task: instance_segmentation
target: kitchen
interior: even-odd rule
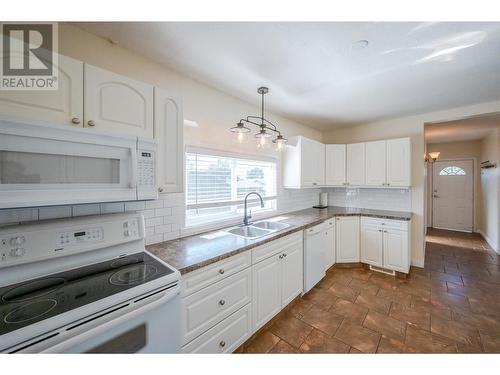
[[[247,79],[239,90],[220,89],[238,72],[239,47],[224,36],[239,32],[244,39],[256,32],[258,41],[267,33],[312,33],[305,25],[268,25],[260,32],[256,24],[244,31],[235,25],[219,23],[57,22],[58,50],[54,65],[59,89],[52,91],[0,91],[1,175],[0,215],[2,320],[2,353],[330,353],[382,353],[496,352],[498,336],[477,334],[481,341],[467,346],[432,327],[432,314],[452,313],[455,301],[422,309],[438,300],[432,288],[442,288],[426,265],[426,171],[424,123],[500,111],[494,87],[482,101],[412,112],[408,108],[405,116],[390,113],[383,119],[330,128],[320,121],[314,126],[306,126],[301,114],[284,114],[275,98],[284,98],[279,85]],[[453,28],[437,24],[432,38],[443,37],[460,27],[464,35],[479,27],[495,42],[499,24],[457,25]],[[354,59],[370,49],[369,39],[353,39],[361,28],[343,29],[351,52],[342,58]],[[229,56],[214,57],[203,66],[189,65],[205,53],[235,48]],[[161,51],[143,43],[157,33],[158,45],[172,45],[172,51]],[[386,32],[371,25],[374,41]],[[486,314],[492,327],[498,329],[496,318]],[[399,31],[416,28],[415,24],[401,25]],[[206,46],[201,45],[206,35],[212,35]],[[272,63],[265,73],[276,74]]]

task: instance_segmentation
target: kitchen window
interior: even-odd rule
[[[198,226],[243,217],[244,197],[250,192],[258,192],[264,200],[265,206],[261,209],[260,202],[256,196],[250,196],[248,200],[248,207],[253,213],[276,210],[277,172],[276,159],[236,155],[223,152],[188,147],[186,151],[186,227]]]

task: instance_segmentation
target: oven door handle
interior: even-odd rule
[[[138,163],[137,152],[138,154],[137,145],[136,143],[135,147],[130,147],[131,159],[131,164],[130,162],[131,168],[131,174],[130,185],[129,187],[133,189],[137,189],[137,181]],[[137,194],[136,192],[136,196],[137,198]]]
[[[181,287],[177,286],[176,287],[165,291],[158,299],[154,301],[141,306],[123,315],[121,315],[114,319],[108,321],[82,333],[69,338],[40,352],[42,353],[64,353],[66,350],[94,337],[118,325],[134,318],[140,315],[150,311],[171,300],[179,293]]]

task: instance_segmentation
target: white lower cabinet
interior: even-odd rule
[[[356,263],[360,261],[360,221],[358,216],[351,216],[347,217],[337,217],[335,221],[336,237],[336,263]]]
[[[386,220],[367,218],[361,218],[361,262],[375,266],[399,272],[408,273],[410,265],[409,221]]]
[[[259,329],[297,296],[301,294],[303,289],[303,248],[302,237],[299,241],[289,244],[278,253],[253,265],[253,296],[252,294],[254,330]]]
[[[231,353],[235,350],[249,338],[252,333],[252,305],[248,304],[209,330],[186,345],[182,349],[182,353],[203,353],[207,354],[216,353]]]
[[[325,235],[327,238],[326,265],[326,270],[327,270],[334,265],[336,261],[335,237],[335,221],[332,217],[332,219],[326,221],[325,224],[326,224]]]

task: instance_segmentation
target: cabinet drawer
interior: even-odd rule
[[[248,304],[203,334],[186,345],[182,349],[182,353],[203,353],[207,354],[224,353],[231,353],[240,346],[243,342],[249,338],[252,332],[252,309],[251,304]]]
[[[226,278],[199,291],[183,298],[182,299],[182,310],[183,342],[185,344],[189,342],[215,325],[251,301],[251,267]]]
[[[302,230],[292,234],[255,248],[252,251],[252,263],[254,264],[276,254],[292,244],[297,242],[302,243],[303,239],[303,234]]]
[[[408,231],[408,225],[409,221],[401,220],[385,219],[379,218],[365,217],[361,217],[361,225],[364,226],[377,226],[377,227],[381,226],[387,228],[391,228],[400,230],[404,231]]]
[[[324,225],[326,229],[329,229],[335,226],[335,218],[330,218],[332,219],[329,219],[323,222]]]
[[[251,251],[246,251],[246,252],[233,256],[184,275],[182,278],[181,291],[181,296],[187,296],[225,278],[234,274],[250,266],[251,264]]]

